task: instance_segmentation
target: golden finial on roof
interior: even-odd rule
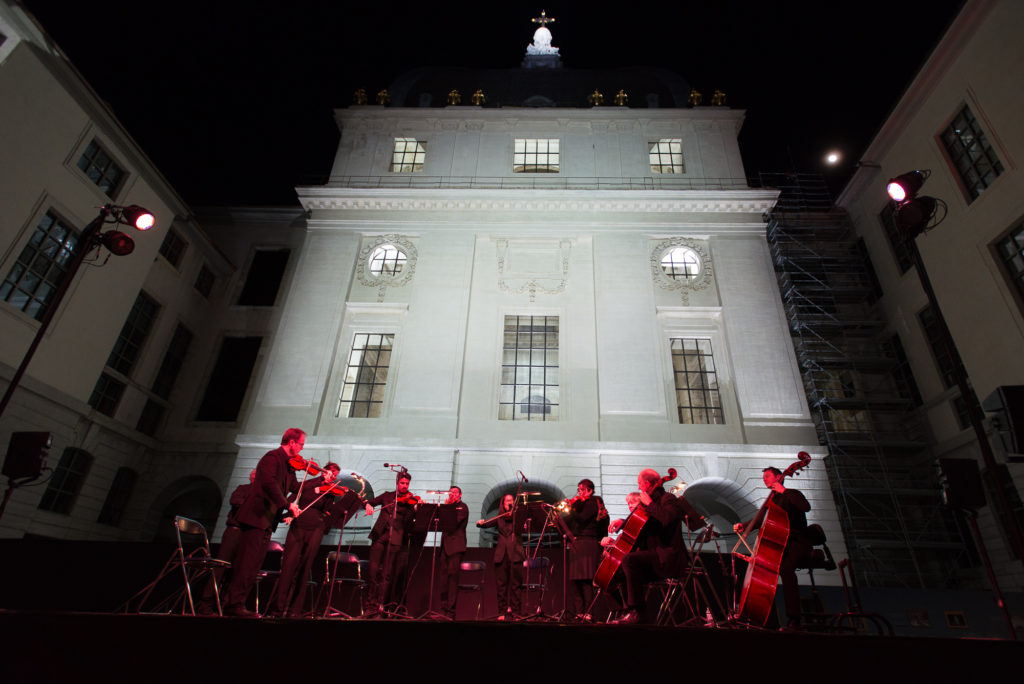
[[[692,107],[700,106],[702,100],[702,96],[700,92],[695,89],[691,89],[688,99],[687,104]]]
[[[477,106],[481,106],[485,104],[486,98],[482,90],[483,89],[478,89],[471,95],[471,101],[473,105]]]
[[[353,103],[357,105],[367,105],[367,94],[365,88],[359,88],[354,92],[353,97]]]
[[[552,17],[547,17],[545,10],[542,9],[541,16],[537,18],[532,18],[531,21],[533,23],[537,23],[543,26],[549,23],[552,23],[556,21],[556,19]]]
[[[387,105],[391,103],[391,99],[387,89],[382,89],[377,93],[376,100],[377,105]]]
[[[452,106],[461,104],[462,99],[461,95],[457,89],[452,89],[447,96],[447,104]]]
[[[711,104],[713,106],[726,106],[726,94],[722,91],[720,89],[716,89],[712,95]]]
[[[588,103],[594,106],[599,106],[603,104],[604,100],[604,95],[596,88],[588,97]]]
[[[624,90],[625,89],[620,89],[614,97],[614,104],[617,106],[627,106],[628,102],[628,96]]]

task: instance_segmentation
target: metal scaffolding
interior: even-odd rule
[[[958,526],[958,520],[943,506],[931,435],[898,337],[890,331],[876,302],[880,294],[870,261],[845,211],[834,207],[823,178],[816,174],[763,174],[751,184],[779,189],[782,195],[773,211],[766,217],[768,239],[802,377],[820,443],[829,449],[825,462],[850,557],[862,586],[947,588],[975,583],[975,573],[962,571],[976,564],[973,544]]]

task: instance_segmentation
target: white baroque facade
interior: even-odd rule
[[[690,497],[722,528],[752,513],[765,497],[760,471],[771,464],[785,469],[802,449],[820,457],[766,243],[763,216],[774,204],[777,192],[747,188],[736,140],[744,113],[723,108],[408,107],[354,106],[336,113],[342,135],[330,180],[326,185],[297,188],[308,217],[305,238],[243,435],[231,485],[238,484],[287,427],[308,431],[305,455],[363,476],[377,492],[392,488],[393,475],[384,463],[399,463],[411,470],[416,493],[460,485],[473,514],[483,518],[523,472],[530,481],[524,487],[555,498],[571,496],[579,479],[592,478],[614,517],[625,511],[624,498],[642,468],[677,469]],[[557,387],[544,387],[546,405],[508,401],[509,317],[557,322]],[[671,340],[710,342],[721,421],[680,423]],[[355,339],[367,335],[394,335],[390,363],[373,417],[353,417],[344,401]],[[812,501],[811,519],[822,524],[840,557],[844,549],[824,468],[820,463],[793,481]],[[520,140],[556,141],[557,158],[546,173],[516,172]],[[651,146],[659,140],[680,140],[685,172],[652,173]],[[374,250],[383,244],[398,248],[407,258],[396,276],[367,276]],[[667,251],[685,247],[701,268],[694,278],[672,279],[661,265]],[[415,143],[415,165],[395,166],[395,155]],[[370,521],[360,515],[350,538],[358,543]]]

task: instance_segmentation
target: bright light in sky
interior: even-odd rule
[[[827,154],[825,159],[828,164],[833,165],[837,164],[841,160],[841,156],[839,152],[835,151],[832,151]]]

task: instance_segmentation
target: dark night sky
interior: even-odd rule
[[[349,105],[353,90],[364,86],[371,95],[407,70],[426,65],[509,68],[518,66],[536,27],[528,21],[543,9],[558,20],[550,27],[566,68],[657,66],[677,72],[708,99],[716,87],[727,93],[729,106],[748,110],[740,140],[747,172],[790,170],[822,171],[825,148],[838,147],[845,152],[845,164],[826,172],[834,192],[840,189],[857,159],[962,4],[961,0],[900,3],[878,0],[767,0],[760,2],[721,0],[616,3],[614,12],[601,3],[423,3],[322,0],[179,0],[174,2],[139,0],[23,0],[182,196],[192,205],[296,205],[294,185],[323,182],[339,140],[332,109]]]

